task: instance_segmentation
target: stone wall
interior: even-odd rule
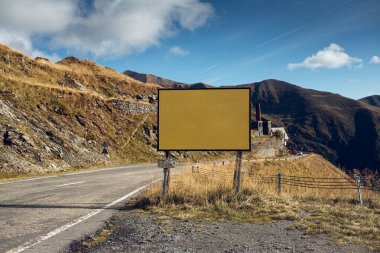
[[[134,102],[123,100],[114,100],[110,103],[112,103],[113,107],[122,112],[123,114],[136,115],[148,113],[156,113],[158,107],[154,104],[144,103]]]
[[[285,149],[285,147],[280,139],[279,139],[275,137],[268,138],[270,139],[264,141],[257,145],[254,156],[256,158],[273,158],[279,156],[281,152],[281,150]]]

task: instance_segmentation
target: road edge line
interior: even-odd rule
[[[99,209],[97,209],[77,219],[58,228],[57,228],[50,232],[42,236],[38,237],[37,238],[27,242],[20,246],[10,250],[6,252],[9,253],[19,253],[24,251],[50,238],[76,225],[90,218],[106,209],[110,208],[114,205],[119,203],[129,198],[152,184],[161,180],[162,179],[158,179],[156,180],[151,182],[145,185],[140,187],[118,199],[110,203]]]
[[[24,182],[37,180],[51,178],[66,176],[81,174],[91,173],[104,171],[120,169],[125,169],[138,167],[142,166],[144,167],[152,165],[153,167],[154,163],[145,163],[143,164],[135,164],[118,166],[114,167],[110,167],[95,169],[85,170],[77,172],[71,172],[54,175],[38,177],[27,178],[25,179],[20,179],[0,181],[0,185],[12,184],[13,183]]]

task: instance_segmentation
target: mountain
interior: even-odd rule
[[[281,81],[275,80],[266,80],[264,81],[240,86],[250,87],[252,91],[252,105],[259,102],[265,118],[273,121],[273,125],[278,126],[285,126],[293,144],[299,149],[308,150],[322,155],[336,164],[348,169],[359,168],[357,169],[369,168],[374,169],[380,172],[380,109],[336,94],[301,88],[301,87]]]
[[[380,95],[371,95],[373,96],[368,96],[361,99],[358,100],[360,101],[377,107],[380,107]]]
[[[276,80],[265,80],[265,81],[239,86],[244,87],[250,87],[252,91],[252,106],[259,102],[266,118],[272,120],[275,126],[285,126],[291,138],[291,143],[295,148],[314,152],[322,155],[337,165],[349,169],[359,169],[370,168],[380,171],[380,110],[366,104],[335,94],[307,89],[288,83]],[[181,88],[207,88],[212,86],[201,84],[189,85],[168,80],[162,87],[180,87],[175,84],[182,84]],[[163,78],[147,74],[137,74],[132,76],[140,75],[140,81],[148,83],[148,77],[155,77],[150,80],[167,80]],[[155,81],[152,83],[160,85],[161,83]]]
[[[191,84],[187,84],[170,80],[150,74],[143,74],[129,70],[127,70],[123,72],[123,74],[141,82],[154,84],[167,88],[188,88]]]
[[[179,82],[174,81],[157,76],[150,74],[143,74],[129,70],[127,70],[123,72],[123,74],[132,78],[138,81],[145,83],[155,84],[165,88],[188,88],[197,89],[208,88],[213,87],[213,86],[203,83],[198,83],[190,84]]]
[[[163,154],[156,151],[157,125],[156,121],[157,91],[158,85],[143,83],[108,68],[102,67],[91,61],[69,57],[57,63],[53,63],[43,58],[32,59],[5,46],[0,46],[0,178],[22,173],[40,173],[48,171],[121,164],[136,162],[156,162]],[[211,152],[206,154],[202,153],[176,153],[172,155],[199,159],[206,156],[218,155]]]
[[[69,57],[57,63],[53,63],[43,58],[32,59],[5,46],[0,46],[0,176],[9,173],[40,172],[94,166],[100,166],[133,162],[152,162],[161,157],[161,153],[156,152],[157,124],[156,119],[157,89],[164,86],[149,82],[142,82],[90,61]],[[277,80],[267,80],[260,82],[243,85],[252,88],[252,105],[260,101],[264,117],[273,121],[273,126],[285,126],[293,145],[298,149],[310,150],[322,155],[336,164],[348,169],[359,168],[368,168],[380,170],[380,108],[335,94],[307,89]],[[197,158],[207,157],[211,158],[221,155],[215,152],[201,153],[174,153],[178,157]],[[190,87],[203,88],[210,86],[200,83]],[[102,154],[106,142],[108,155]]]

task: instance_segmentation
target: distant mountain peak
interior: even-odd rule
[[[156,76],[152,74],[144,73],[139,73],[134,71],[128,70],[127,70],[123,72],[123,74],[141,82],[146,83],[151,83],[159,85],[163,87],[170,88],[187,88],[191,85],[183,83]]]
[[[180,82],[175,81],[158,76],[152,74],[144,73],[140,73],[133,71],[129,70],[125,70],[123,74],[143,83],[152,83],[160,86],[166,88],[208,88],[213,87],[213,86],[203,83],[197,83],[191,84]]]
[[[376,107],[380,107],[380,95],[373,95],[369,96],[359,99],[359,101],[369,104]]]

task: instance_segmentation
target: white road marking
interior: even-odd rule
[[[120,169],[124,169],[137,167],[153,165],[151,164],[137,164],[139,165],[134,165],[126,166],[111,168],[107,168],[96,170],[87,171],[77,172],[65,174],[63,175],[66,176],[73,175],[84,174],[98,172],[106,171],[111,170]]]
[[[7,184],[17,183],[22,182],[38,180],[43,179],[52,178],[61,176],[65,176],[81,174],[92,173],[105,171],[119,169],[125,169],[137,167],[141,167],[141,166],[145,167],[151,165],[155,165],[153,164],[138,164],[134,165],[130,165],[117,167],[111,168],[105,168],[87,171],[77,172],[64,174],[60,175],[56,175],[40,177],[28,179],[18,180],[4,182],[0,182],[0,185]]]
[[[82,222],[103,211],[104,210],[109,208],[123,201],[142,190],[151,184],[159,181],[162,179],[158,179],[135,190],[112,202],[103,207],[104,208],[97,209],[73,221],[54,230],[44,235],[25,243],[22,245],[16,248],[7,251],[7,253],[17,253],[22,252],[58,234]]]
[[[34,178],[29,179],[17,180],[13,181],[1,182],[0,185],[7,184],[22,182],[31,181],[42,179],[50,178],[59,177],[56,175],[52,175],[54,176],[49,176]]]
[[[125,175],[130,175],[137,174],[146,173],[157,172],[162,171],[162,169],[158,169],[156,170],[143,171],[133,172],[123,174]]]
[[[60,187],[72,185],[85,183],[87,181],[77,181],[79,182],[68,183],[55,186],[56,187]]]
[[[61,187],[65,186],[79,184],[87,182],[85,181],[81,181],[77,182],[70,183],[54,186],[54,188],[51,188],[43,190],[33,192],[29,192],[26,194],[31,194],[42,193],[56,190]],[[7,196],[7,195],[8,194],[4,195]],[[2,197],[4,196],[3,194]]]

